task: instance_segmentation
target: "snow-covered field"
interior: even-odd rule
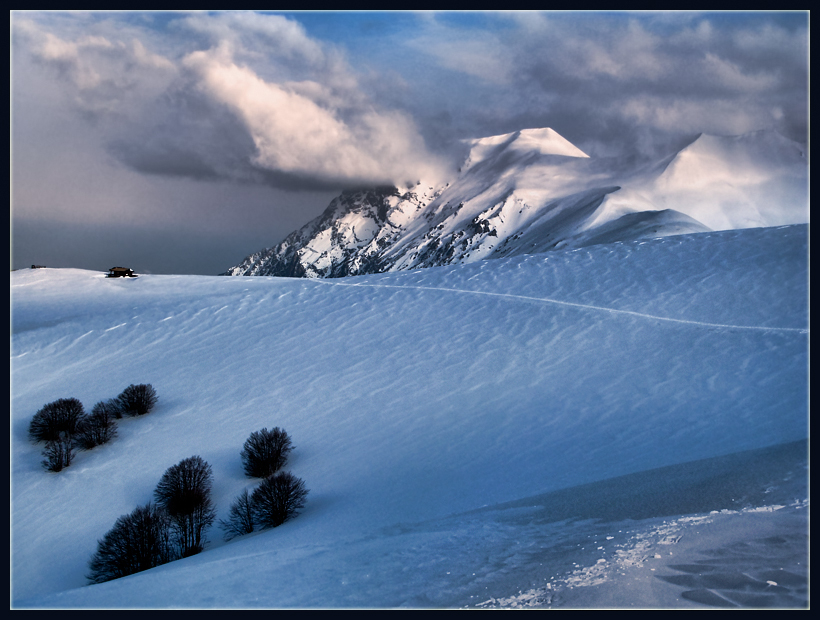
[[[802,607],[808,605],[808,346],[807,225],[686,235],[428,269],[331,280],[145,275],[135,279],[106,279],[102,273],[64,268],[12,272],[11,405],[11,604],[15,607],[159,608],[350,607],[699,607],[703,606]],[[275,425],[286,429],[296,445],[287,467],[311,489],[303,514],[278,528],[225,542],[216,525],[202,554],[105,584],[85,586],[88,559],[118,517],[147,502],[165,469],[196,453],[212,464],[218,518],[225,518],[233,498],[256,483],[243,475],[239,453],[250,432]],[[161,400],[150,415],[121,421],[116,440],[79,455],[63,473],[46,473],[40,466],[40,449],[27,440],[28,423],[41,406],[58,398],[77,397],[87,406],[115,396],[131,383],[152,383]]]

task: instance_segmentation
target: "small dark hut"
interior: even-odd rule
[[[135,273],[131,269],[123,267],[111,267],[107,276],[107,277],[111,278],[116,277],[137,277]]]

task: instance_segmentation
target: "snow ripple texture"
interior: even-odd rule
[[[653,477],[633,506],[653,509],[618,512],[617,493],[597,512],[567,495],[530,504],[567,510],[531,526],[514,516],[531,508],[502,509],[492,517],[474,512],[632,474],[781,445],[802,457],[808,432],[808,227],[800,226],[705,233],[324,282],[303,279],[141,275],[128,281],[106,279],[102,273],[65,269],[25,270],[11,273],[12,319],[11,357],[12,601],[18,607],[456,607],[502,600],[551,584],[562,593],[549,604],[566,606],[627,605],[615,596],[595,598],[619,579],[619,555],[588,556],[611,535],[628,557],[640,546],[617,532],[659,532],[660,522],[611,526],[628,519],[680,521],[687,516],[772,505],[787,507],[771,513],[743,513],[747,519],[795,519],[784,547],[805,555],[805,511],[790,506],[805,499],[806,470],[785,457],[762,470],[728,461],[726,483],[689,496],[680,491],[691,475]],[[88,558],[118,517],[147,501],[164,470],[195,453],[213,465],[218,518],[224,518],[234,497],[254,484],[243,476],[239,452],[250,432],[273,425],[287,429],[296,447],[288,467],[311,489],[304,514],[282,527],[223,543],[216,528],[205,553],[114,582],[84,588]],[[152,383],[160,397],[157,409],[145,418],[122,420],[116,441],[81,454],[63,473],[50,475],[40,468],[40,448],[27,441],[27,426],[37,409],[58,398],[77,397],[87,406],[116,395],[130,383]],[[707,594],[682,597],[684,591],[715,590],[716,580],[670,567],[663,576],[690,575],[677,584],[653,576],[633,598],[650,606],[709,606]],[[527,550],[546,549],[545,575],[535,572],[539,563]],[[798,586],[789,586],[792,598],[776,599],[789,606],[802,599]],[[603,583],[587,588],[570,587],[576,579]],[[801,571],[791,564],[786,570],[799,582]],[[732,604],[752,605],[733,592]],[[577,546],[590,535],[599,544]]]

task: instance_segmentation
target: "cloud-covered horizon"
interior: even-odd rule
[[[326,206],[325,196],[347,187],[441,179],[461,164],[465,140],[536,127],[550,127],[593,157],[653,158],[667,154],[701,133],[733,135],[769,128],[806,145],[808,138],[808,13],[790,13],[321,13],[265,14],[249,12],[195,13],[74,13],[20,12],[12,14],[12,94],[15,218],[78,222],[152,219],[164,227],[211,221],[214,234],[228,218],[255,228],[274,222],[270,245],[286,234],[291,221],[306,221]],[[236,198],[227,206],[202,206],[202,190],[187,191],[198,183],[229,185]],[[271,192],[271,214],[259,221],[259,186]],[[170,183],[178,199],[174,205],[148,198]],[[310,195],[318,204],[305,211]]]

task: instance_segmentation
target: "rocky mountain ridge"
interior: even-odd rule
[[[225,275],[262,275],[296,277],[338,277],[436,266],[598,244],[706,231],[808,222],[808,166],[801,146],[770,130],[730,137],[700,135],[684,148],[650,165],[635,167],[615,158],[591,158],[550,128],[524,130],[470,141],[470,152],[454,180],[438,186],[421,181],[411,188],[381,187],[346,191],[332,201],[324,213],[273,247],[251,254],[240,264],[228,270]]]

